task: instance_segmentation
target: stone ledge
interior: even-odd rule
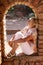
[[[3,60],[6,62],[7,61],[8,62],[14,60],[23,60],[31,62],[39,61],[43,61],[43,56],[23,56],[19,57],[15,57],[8,59],[7,58]]]

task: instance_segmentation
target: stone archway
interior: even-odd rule
[[[1,31],[1,35],[2,37],[1,37],[1,43],[2,43],[2,58],[4,56],[4,51],[3,50],[4,50],[4,47],[3,46],[5,45],[3,43],[4,42],[4,35],[3,35],[3,31],[4,29],[3,29],[4,21],[3,21],[3,18],[5,14],[5,15],[9,8],[12,7],[13,5],[17,5],[17,4],[23,4],[31,7],[37,16],[38,18],[39,25],[38,25],[38,34],[40,35],[38,36],[38,46],[39,48],[38,48],[39,53],[38,54],[39,54],[39,56],[35,56],[33,57],[33,56],[31,57],[30,55],[29,58],[28,57],[26,57],[27,58],[26,62],[29,62],[30,63],[29,65],[33,64],[34,65],[35,63],[36,62],[36,65],[37,65],[37,63],[38,61],[40,61],[40,60],[43,61],[43,56],[42,55],[43,55],[43,46],[42,46],[43,45],[43,8],[42,7],[43,7],[43,0],[39,0],[37,1],[37,0],[2,0],[0,1],[0,20],[1,22],[0,22],[0,28],[2,29],[0,31]],[[11,62],[9,63],[9,62],[6,62],[6,64],[4,63],[4,61],[3,62],[4,65],[6,65],[6,64],[11,64],[11,65],[14,65],[15,63],[19,63],[21,61],[22,63],[24,63],[25,64],[25,62],[22,62],[25,61],[25,57],[23,58],[22,56],[21,58],[15,58],[16,60],[13,60],[13,62],[14,64],[11,64]],[[7,59],[7,60],[5,60],[5,61],[9,61],[10,59],[9,60]],[[20,59],[23,59],[23,61],[20,60]],[[18,61],[16,61],[17,59]],[[31,58],[29,59],[29,58]],[[35,58],[37,58],[35,59]],[[37,61],[37,60],[39,60]],[[31,61],[29,62],[29,61]],[[16,65],[18,65],[16,64]],[[12,59],[11,59],[12,60]],[[19,60],[20,60],[20,61]],[[15,61],[16,61],[16,62]],[[36,61],[37,61],[37,62]],[[30,62],[31,62],[31,63]]]

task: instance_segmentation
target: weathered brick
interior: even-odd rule
[[[4,13],[5,11],[5,7],[4,6],[0,6],[0,13],[5,14]],[[2,14],[0,14],[0,15],[1,15]]]
[[[3,62],[2,65],[12,65],[12,62]]]
[[[2,62],[1,51],[0,52],[0,65]]]
[[[43,20],[39,20],[39,24],[43,24]],[[43,9],[43,8],[42,7],[42,9]]]
[[[39,13],[43,12],[43,5],[40,5],[37,9],[38,14]]]
[[[43,53],[38,53],[39,56],[43,56]]]
[[[43,65],[43,62],[39,62],[42,64]]]
[[[39,25],[41,24],[37,25],[42,28],[43,26],[43,25]]]
[[[38,44],[43,44],[43,38],[42,40],[38,40]]]
[[[43,19],[43,13],[39,14],[38,13],[38,17],[39,19]]]
[[[41,65],[38,61],[36,64],[37,65]]]
[[[0,35],[0,40],[1,38],[1,33]]]
[[[39,31],[43,31],[43,25],[40,24],[38,25],[39,29],[38,27]]]
[[[42,43],[38,44],[39,49],[40,48],[43,48],[43,43],[41,44]]]
[[[43,36],[41,35],[39,36],[38,37],[39,41],[42,40],[43,40]]]
[[[14,60],[14,65],[19,65],[19,60]]]
[[[32,5],[36,7],[38,4],[39,0],[30,0]]]
[[[1,50],[1,39],[0,41],[0,52]]]
[[[43,53],[43,49],[39,49],[39,52],[42,53]]]
[[[21,60],[20,65],[25,65],[26,61],[27,60],[22,59],[24,60]]]
[[[0,22],[0,32],[2,27],[2,22]]]
[[[34,65],[36,63],[33,62],[29,62],[29,65]]]
[[[43,30],[39,31],[38,35],[39,33],[39,35],[43,35],[43,31],[41,31]]]
[[[15,59],[13,58],[13,61],[11,61],[11,59],[10,59],[9,60],[7,59],[7,63],[6,60],[5,61],[3,61],[2,65],[25,65],[25,63],[26,63],[26,65],[35,65],[34,63],[36,62],[36,65],[41,65],[42,64],[43,65],[43,62],[41,62],[41,64],[38,61],[43,61],[43,56],[27,56],[27,57],[25,56],[25,57],[23,56],[23,57],[20,57],[18,59],[16,59],[17,57],[15,57]],[[2,3],[0,4],[1,6],[0,6],[0,20],[2,20],[4,15],[3,15],[7,8],[10,6],[11,6],[11,3],[14,3],[14,2],[20,1],[22,2],[25,1],[24,4],[28,5],[29,6],[29,3],[31,3],[30,7],[32,5],[32,6],[36,6],[39,5],[38,2],[39,2],[39,0],[22,0],[22,1],[21,0],[0,0],[1,2],[0,3]],[[38,38],[40,38],[38,39],[38,47],[40,47],[38,49],[39,50],[39,53],[38,53],[39,55],[43,55],[43,49],[41,49],[41,48],[43,48],[43,25],[42,24],[43,24],[43,20],[42,21],[39,21],[39,28],[38,28],[39,29],[39,32],[38,33],[39,33],[39,37]],[[43,19],[43,5],[41,5],[37,8],[37,12],[38,14],[37,15],[39,19]],[[29,1],[28,4],[26,4],[26,1]],[[2,45],[2,50],[4,50],[3,45]],[[3,36],[1,37],[0,38],[3,39]],[[2,40],[2,44],[3,44],[3,40]],[[43,1],[40,2],[43,3]],[[3,26],[0,24],[0,26]],[[40,31],[42,31],[41,33]],[[19,59],[20,58],[20,60]],[[18,3],[17,3],[18,4]],[[22,3],[21,3],[22,4]],[[1,4],[2,4],[2,5]],[[1,14],[2,13],[2,14]],[[40,14],[39,14],[40,13]],[[2,34],[3,35],[3,34]],[[40,48],[40,49],[39,49]],[[27,62],[27,63],[26,62]],[[29,64],[28,64],[29,63]]]

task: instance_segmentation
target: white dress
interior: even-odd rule
[[[27,42],[24,42],[20,44],[18,42],[19,45],[17,49],[15,51],[17,57],[19,55],[17,54],[23,53],[27,55],[30,55],[34,53],[33,47],[36,46],[32,43],[34,42],[30,42],[31,45],[28,45],[30,44],[26,41]],[[25,31],[23,35],[23,33],[20,32],[22,31],[17,32],[15,35],[14,40],[21,39],[19,38],[24,38],[36,32],[36,29],[34,28],[30,29],[29,30],[27,25],[24,29],[26,28],[28,30],[25,34]]]

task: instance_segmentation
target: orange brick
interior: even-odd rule
[[[38,44],[43,44],[43,38],[42,40],[38,40]]]
[[[39,19],[43,19],[43,13],[39,14],[38,13],[38,17]]]
[[[43,36],[41,35],[37,38],[39,38],[39,40],[43,40]],[[42,43],[43,43],[43,42],[42,41]]]
[[[13,62],[3,62],[2,65],[12,65]]]
[[[38,53],[39,56],[43,56],[43,53]]]
[[[42,53],[43,53],[43,49],[39,49],[39,52]]]
[[[38,44],[39,49],[40,48],[43,48],[43,43],[41,44],[42,43]]]
[[[19,65],[19,60],[14,60],[14,65]]]
[[[19,64],[24,65],[26,64],[26,60],[24,59],[20,61],[22,62]]]
[[[29,62],[29,65],[34,65],[36,63],[33,62]]]
[[[41,65],[38,61],[36,64],[37,65]]]
[[[40,32],[43,30],[39,31],[38,35],[39,33],[39,35],[43,35],[43,32]]]
[[[43,25],[39,25],[41,24],[37,25],[39,26],[38,30],[39,28],[39,31],[43,31]]]
[[[39,20],[39,24],[43,24],[43,20]],[[42,9],[43,9],[43,8],[42,7]]]
[[[38,13],[43,12],[43,5],[40,5],[37,9],[37,11]]]

